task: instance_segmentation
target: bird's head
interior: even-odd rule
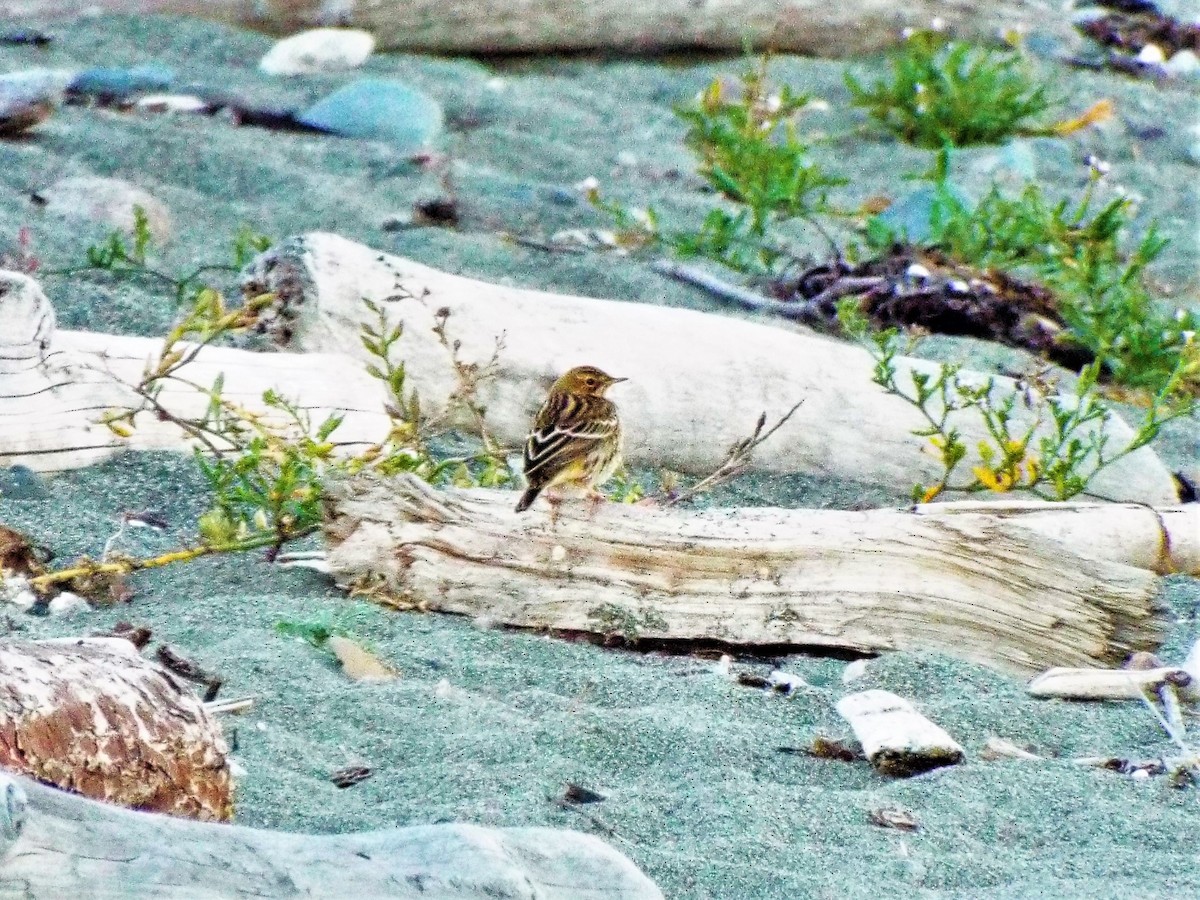
[[[628,379],[622,378],[615,378],[594,367],[588,366],[580,366],[570,370],[560,377],[553,386],[552,391],[582,395],[603,396],[608,388],[617,383]]]

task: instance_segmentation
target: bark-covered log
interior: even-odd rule
[[[803,400],[795,415],[755,453],[755,470],[808,473],[909,492],[915,482],[929,483],[940,470],[924,439],[911,432],[928,424],[909,403],[887,394],[872,382],[873,360],[863,348],[808,333],[689,310],[565,295],[497,285],[452,275],[329,234],[315,233],[288,241],[258,258],[245,281],[247,294],[277,292],[281,305],[274,333],[287,349],[348,354],[369,361],[359,339],[358,324],[368,318],[362,298],[381,303],[406,332],[396,346],[426,412],[441,416],[459,385],[448,354],[433,332],[439,310],[449,310],[446,328],[465,362],[485,365],[504,336],[496,377],[484,382],[477,394],[494,435],[512,447],[523,444],[531,421],[551,382],[570,367],[588,363],[630,380],[611,391],[626,431],[626,456],[632,463],[705,474],[721,463],[730,445],[748,436],[761,412],[773,421]],[[1162,505],[1178,499],[1169,471],[1144,447],[1099,474],[1091,488],[1103,497]],[[950,417],[969,448],[988,436],[978,415],[970,412]],[[1115,417],[1108,425],[1113,448],[1129,438],[1129,427]],[[996,377],[997,395],[1016,389],[1013,380]],[[935,371],[931,363],[901,359],[899,366]],[[1013,418],[1028,414],[1019,402]]]
[[[990,515],[985,507],[957,514],[923,515],[895,509],[858,512],[763,509],[718,509],[696,512],[607,503],[590,518],[567,503],[556,524],[540,509],[514,514],[510,492],[436,490],[409,476],[385,482],[361,476],[330,487],[327,533],[329,569],[340,582],[378,588],[382,597],[522,627],[684,641],[713,640],[735,645],[789,645],[857,650],[930,649],[1028,676],[1055,665],[1114,666],[1134,651],[1160,646],[1168,624],[1151,571],[1094,556],[1082,526],[1061,543],[1021,524],[1025,516]],[[1103,523],[1109,506],[1074,507],[1067,513]],[[1174,520],[1183,529],[1200,526],[1200,510]]]
[[[92,638],[51,641],[0,641],[0,766],[91,797],[130,807],[207,820],[228,820],[233,814],[232,781],[227,759],[228,750],[219,725],[206,711],[199,697],[161,666],[140,657],[131,643],[121,638]]]
[[[871,0],[842,4],[808,0],[658,0],[652,3],[630,3],[623,0],[387,0],[101,0],[86,5],[104,11],[192,15],[249,25],[277,33],[324,25],[349,25],[373,31],[382,49],[460,53],[496,53],[599,49],[620,52],[643,52],[690,48],[721,49],[738,52],[749,46],[824,56],[844,56],[872,51],[897,42],[904,27],[923,28],[940,18],[959,37],[992,42],[1007,31],[1037,27],[1040,32],[1069,36],[1069,21],[1061,6],[1042,0],[1015,0],[899,3]],[[77,16],[79,0],[10,0],[0,3],[0,15]]]
[[[443,824],[328,836],[294,834],[187,821],[108,806],[0,772],[0,895],[51,900],[73,897],[101,900],[156,898],[175,900],[244,897],[269,898],[391,898],[405,900],[661,900],[662,892],[626,858],[596,837],[572,831],[543,828],[492,829],[464,824]]]

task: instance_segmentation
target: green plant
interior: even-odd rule
[[[847,332],[865,341],[875,361],[873,381],[890,394],[905,400],[921,413],[927,424],[913,433],[928,440],[930,450],[943,468],[939,478],[932,485],[914,485],[913,502],[928,502],[946,492],[966,492],[1024,490],[1044,499],[1064,501],[1083,493],[1099,472],[1154,440],[1166,422],[1193,413],[1196,403],[1179,390],[1188,372],[1200,371],[1200,352],[1182,355],[1173,373],[1153,399],[1128,441],[1114,449],[1106,425],[1112,413],[1096,391],[1101,365],[1099,360],[1083,368],[1071,392],[1061,395],[1053,383],[1034,381],[1018,392],[1000,386],[994,378],[968,380],[958,365],[940,364],[925,370],[907,367],[905,380],[897,358],[913,346],[894,329],[871,333],[856,298],[847,298],[839,304],[839,318]],[[951,420],[964,411],[977,415],[987,436],[971,449]],[[970,468],[970,478],[959,475],[962,468]]]
[[[403,326],[390,324],[383,307],[364,298],[364,306],[371,315],[360,327],[363,346],[374,359],[366,371],[387,386],[389,429],[380,442],[354,455],[338,454],[336,436],[343,416],[331,415],[316,423],[300,405],[271,390],[262,395],[263,411],[253,411],[225,396],[222,375],[206,386],[189,380],[186,369],[204,347],[256,326],[260,314],[274,303],[273,295],[252,296],[241,307],[229,307],[220,292],[207,284],[192,290],[192,302],[134,388],[137,404],[106,412],[99,421],[120,437],[134,434],[139,416],[146,413],[177,425],[196,442],[195,456],[211,490],[211,505],[197,522],[197,542],[145,560],[112,553],[99,560],[82,558],[64,568],[40,575],[32,584],[39,591],[63,584],[95,594],[131,572],[214,554],[266,548],[272,556],[285,544],[313,533],[321,524],[323,487],[328,480],[368,469],[387,475],[408,472],[436,484],[495,486],[513,480],[502,451],[487,433],[475,393],[482,382],[493,375],[496,357],[483,367],[466,364],[458,356],[459,345],[445,334],[449,312],[440,313],[436,329],[461,383],[452,400],[466,405],[477,422],[485,450],[471,457],[439,458],[430,451],[428,440],[438,425],[423,417],[418,397],[408,386],[404,364],[395,357]],[[179,383],[209,398],[202,414],[189,418],[177,414],[161,401],[161,392],[169,382]],[[145,258],[144,238],[137,238],[123,265],[107,270],[122,276],[139,277],[138,261]],[[115,236],[105,246],[111,249],[124,245]]]
[[[182,306],[199,292],[211,288],[204,279],[207,275],[220,272],[236,275],[256,253],[264,252],[271,244],[271,239],[242,225],[231,240],[231,262],[204,263],[181,275],[165,272],[149,264],[148,253],[153,239],[147,214],[142,206],[134,206],[134,226],[132,235],[128,237],[118,230],[113,230],[102,243],[90,246],[85,250],[86,264],[79,266],[44,271],[44,277],[60,277],[99,272],[121,278],[157,282],[171,288],[177,306]]]
[[[1036,121],[1054,105],[1045,87],[1037,83],[1019,54],[1010,48],[996,49],[952,41],[935,31],[915,31],[892,56],[890,79],[878,79],[868,88],[847,71],[845,78],[853,106],[861,108],[882,127],[908,143],[928,149],[998,143],[1018,134],[1046,134],[1052,128]]]
[[[591,201],[613,217],[623,245],[665,244],[680,256],[712,258],[740,272],[773,273],[796,258],[777,237],[778,225],[798,219],[820,229],[816,216],[827,209],[828,191],[846,181],[828,172],[812,157],[811,145],[802,138],[793,119],[811,101],[808,96],[793,93],[786,85],[772,93],[767,76],[767,58],[745,70],[736,89],[731,90],[719,79],[713,80],[696,101],[676,107],[675,113],[687,126],[684,141],[698,159],[697,170],[711,188],[733,206],[712,208],[697,230],[664,230],[654,209],[636,215],[619,204],[605,202],[594,191]]]
[[[1169,311],[1152,297],[1146,285],[1145,271],[1169,243],[1152,223],[1129,252],[1123,246],[1132,230],[1133,203],[1121,195],[1100,204],[1096,197],[1104,175],[1094,166],[1079,200],[1050,200],[1036,183],[1027,185],[1016,197],[1007,196],[995,186],[972,208],[949,189],[949,150],[942,149],[926,178],[935,186],[928,242],[960,261],[984,269],[993,268],[1034,277],[1052,289],[1071,340],[1089,350],[1102,365],[1104,375],[1112,381],[1155,394],[1178,375],[1179,362],[1192,336],[1200,327],[1200,316],[1185,310]],[[900,238],[875,218],[867,225],[868,244],[881,251]],[[1181,390],[1200,391],[1200,379],[1189,375],[1176,385]]]

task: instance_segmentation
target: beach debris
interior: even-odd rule
[[[364,765],[350,765],[334,771],[329,776],[329,780],[338,788],[345,789],[361,782],[371,777],[373,773],[372,769]]]
[[[424,93],[400,81],[368,78],[354,81],[322,99],[299,115],[298,122],[345,137],[387,141],[403,152],[415,152],[426,148],[444,129],[444,115],[440,104]]]
[[[822,735],[816,735],[808,746],[794,750],[788,752],[797,752],[813,758],[845,762],[853,762],[860,761],[866,758],[861,748],[846,741]]]
[[[342,71],[357,68],[369,58],[375,47],[375,38],[368,32],[360,29],[338,28],[319,28],[301,32],[276,42],[260,61],[259,70],[267,74],[284,76]]]
[[[24,132],[49,118],[62,101],[66,87],[74,73],[66,70],[34,69],[0,75],[0,136],[14,135]]]
[[[39,605],[42,601],[30,586],[29,579],[21,575],[6,574],[0,568],[0,602],[10,605],[24,612],[29,612]]]
[[[963,749],[948,733],[918,712],[909,701],[891,692],[875,689],[844,696],[837,704],[837,711],[847,720],[863,747],[865,755],[875,769],[882,774],[895,777],[907,777],[945,766],[961,763],[964,758]]]
[[[1183,667],[1162,666],[1153,668],[1133,668],[1113,669],[1054,667],[1032,679],[1027,686],[1027,693],[1034,697],[1079,700],[1141,700],[1146,691],[1156,691],[1165,685],[1192,690],[1194,679]]]
[[[329,650],[333,652],[341,664],[346,675],[353,681],[364,682],[390,681],[398,677],[398,672],[390,666],[352,640],[341,635],[330,635],[325,643]]]
[[[211,714],[224,714],[239,715],[252,709],[256,701],[255,697],[249,696],[247,697],[233,698],[226,700],[205,701],[204,708]]]
[[[35,29],[27,28],[11,29],[0,34],[0,44],[14,46],[33,46],[44,47],[55,41],[54,35]]]
[[[157,647],[155,657],[164,667],[188,680],[205,686],[204,701],[209,702],[215,700],[224,682],[223,678],[205,669],[193,660],[181,654],[168,644],[164,643]]]
[[[47,611],[50,616],[57,617],[66,617],[91,610],[91,605],[84,597],[68,591],[64,591],[51,598],[47,605]]]
[[[573,782],[567,782],[561,797],[564,802],[574,804],[587,804],[603,802],[607,797],[586,787]]]
[[[136,228],[138,207],[144,213],[146,225],[154,242],[161,244],[169,239],[172,232],[171,217],[168,207],[146,190],[122,179],[89,175],[67,177],[32,195],[34,200],[42,204],[47,214],[68,221],[87,221],[132,234]]]
[[[1151,2],[1128,3],[1123,0],[1101,0],[1095,6],[1078,11],[1074,17],[1076,29],[1102,47],[1106,54],[1101,64],[1128,74],[1155,77],[1194,77],[1200,68],[1195,59],[1195,52],[1200,49],[1200,22],[1180,20],[1164,12]],[[1071,59],[1072,63],[1088,65],[1090,61],[1086,59]]]
[[[811,685],[801,676],[779,670],[772,670],[766,676],[750,671],[739,672],[736,676],[737,683],[744,686],[759,688],[764,690],[786,695],[802,688],[811,689]]]
[[[149,113],[164,114],[188,114],[213,115],[219,110],[219,106],[198,96],[189,94],[170,94],[156,93],[139,98],[134,102],[133,107],[136,111]]]
[[[866,674],[870,659],[864,658],[851,661],[846,665],[842,673],[841,680],[844,685],[848,685],[861,678]]]
[[[1006,759],[1013,759],[1031,761],[1042,760],[1042,757],[1008,739],[992,735],[988,737],[984,747],[978,755],[980,760],[991,761]]]
[[[96,637],[112,637],[125,639],[131,643],[136,649],[141,650],[147,646],[152,636],[152,630],[146,626],[136,626],[126,621],[119,621],[109,631],[93,632],[91,636]]]
[[[881,807],[868,811],[868,821],[873,825],[880,827],[912,832],[918,831],[920,827],[919,822],[914,814],[909,811],[896,807]]]
[[[232,784],[227,761],[228,750],[220,728],[193,693],[180,690],[170,671],[140,656],[131,642],[120,638],[73,638],[47,641],[6,641],[0,645],[0,763],[7,769],[98,800],[203,820],[224,821],[232,817]]]
[[[25,534],[0,523],[0,575],[36,576],[44,571],[37,550]]]

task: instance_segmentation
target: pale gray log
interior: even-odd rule
[[[802,400],[803,404],[782,428],[755,451],[753,469],[768,472],[798,472],[884,486],[907,493],[915,482],[930,483],[940,470],[926,440],[911,433],[927,424],[908,403],[887,394],[872,382],[873,360],[863,348],[803,331],[682,309],[581,297],[496,285],[448,274],[331,234],[315,233],[288,241],[256,259],[243,286],[248,293],[277,292],[291,340],[286,349],[345,354],[369,361],[358,337],[358,325],[368,318],[363,297],[384,305],[392,321],[406,325],[397,349],[427,414],[441,415],[458,385],[448,354],[433,333],[438,310],[450,310],[446,332],[461,345],[461,360],[482,365],[492,357],[499,337],[504,336],[496,377],[485,382],[477,394],[495,437],[509,446],[522,446],[532,419],[552,381],[573,365],[590,364],[630,380],[612,390],[626,433],[626,459],[635,464],[705,475],[722,463],[730,446],[750,434],[761,412],[774,421]],[[1099,473],[1092,490],[1105,498],[1164,505],[1178,500],[1171,474],[1147,447]],[[969,448],[987,436],[978,414],[964,413],[951,418]],[[1115,415],[1109,424],[1110,448],[1120,447],[1132,431]],[[1018,388],[1011,379],[995,377],[997,397]],[[934,370],[927,361],[899,360],[900,369]],[[983,374],[964,372],[963,378],[982,382]],[[1028,415],[1019,402],[1013,418]]]
[[[152,898],[196,900],[231,897],[394,898],[398,900],[634,900],[662,900],[661,892],[631,861],[598,838],[573,831],[544,828],[493,829],[465,824],[440,824],[328,836],[295,834],[196,822],[113,807],[68,794],[7,773],[0,773],[0,785],[7,802],[0,806],[0,850],[8,849],[0,866],[0,896],[54,900],[69,897],[109,900]]]
[[[1166,634],[1167,613],[1156,601],[1156,578],[1150,571],[1088,555],[1088,541],[1064,544],[987,510],[928,517],[894,509],[857,512],[765,509],[717,509],[699,512],[605,503],[592,517],[568,502],[554,526],[541,508],[515,514],[512,492],[437,490],[408,475],[384,481],[364,476],[330,486],[326,533],[330,571],[341,582],[381,588],[380,597],[532,629],[555,629],[658,639],[717,640],[736,645],[786,644],[859,650],[930,649],[1028,676],[1055,665],[1118,666],[1135,650],[1158,648]],[[1106,507],[1092,507],[1101,520]]]
[[[823,56],[844,56],[868,52],[896,43],[905,27],[927,28],[938,18],[958,37],[996,42],[1004,32],[1032,30],[1070,39],[1070,20],[1061,5],[1043,0],[1011,0],[896,3],[891,0],[858,0],[852,3],[830,3],[819,0],[662,0],[651,3],[632,3],[627,0],[97,0],[86,7],[103,11],[192,15],[249,25],[278,33],[325,25],[348,25],[373,31],[382,50],[491,53],[602,49],[624,52],[646,52],[685,48],[724,49],[739,53],[747,46]],[[0,3],[0,15],[49,17],[78,15],[82,5],[76,0],[10,0]]]

